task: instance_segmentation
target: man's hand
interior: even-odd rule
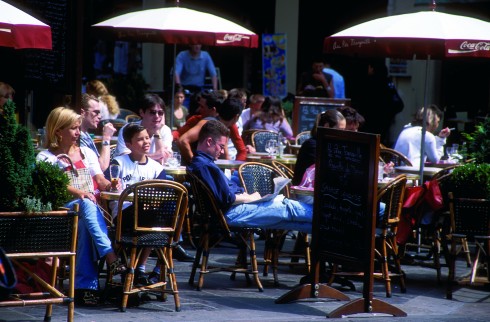
[[[117,130],[116,129],[113,125],[112,123],[106,123],[103,127],[102,132],[103,140],[105,140],[110,141],[112,136],[116,133]]]

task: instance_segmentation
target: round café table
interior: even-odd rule
[[[248,154],[246,160],[246,161],[251,162],[258,162],[266,164],[271,164],[273,160],[278,161],[286,165],[292,169],[293,169],[295,164],[297,160],[296,155],[292,154],[285,154],[284,153],[282,157],[277,156],[273,156],[271,157],[266,153],[261,154],[257,153],[253,154]]]
[[[220,169],[237,169],[240,165],[244,163],[244,161],[233,160],[229,160],[219,159],[214,162]]]

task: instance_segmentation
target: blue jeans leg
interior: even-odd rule
[[[75,203],[79,203],[79,218],[77,242],[77,250],[75,274],[75,289],[98,289],[98,259],[103,256],[112,251],[111,242],[107,234],[107,227],[101,211],[96,204],[88,199],[78,199],[67,204],[67,208],[72,208]]]

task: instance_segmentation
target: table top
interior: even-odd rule
[[[416,166],[399,166],[394,168],[397,173],[420,174],[420,168]],[[423,172],[424,176],[431,176],[440,171],[441,171],[441,168],[437,167],[424,167]]]
[[[290,193],[296,195],[314,196],[314,189],[312,188],[306,188],[299,186],[291,186],[290,189]],[[390,180],[387,178],[386,178],[382,181],[378,182],[378,189],[380,189],[386,186],[391,180]]]
[[[229,160],[219,159],[214,162],[220,169],[233,169],[238,168],[242,163],[243,165],[244,161],[233,160]]]
[[[298,186],[291,186],[290,189],[290,193],[293,194],[298,195],[302,195],[313,196],[314,194],[314,189],[312,188],[305,188]]]
[[[121,191],[113,192],[101,191],[100,196],[102,199],[107,200],[119,200],[119,198],[122,192],[122,189]],[[129,201],[133,201],[133,194],[131,194],[127,196],[126,200]]]
[[[439,162],[437,163],[426,163],[424,167],[444,168],[451,167],[459,164],[457,163],[449,163]]]
[[[251,155],[247,155],[247,159],[246,160],[250,162],[260,162],[270,164],[273,160],[280,161],[280,162],[288,165],[291,164],[296,164],[297,159],[295,154],[284,154],[280,159],[278,156],[274,157],[268,157],[268,155],[255,155],[249,154]]]
[[[186,173],[186,168],[185,166],[173,167],[164,166],[164,170],[165,170],[167,174],[172,175],[185,175]]]

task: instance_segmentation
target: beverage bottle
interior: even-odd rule
[[[283,157],[283,155],[285,147],[283,140],[283,137],[281,133],[279,133],[278,138],[278,157],[281,158]]]

